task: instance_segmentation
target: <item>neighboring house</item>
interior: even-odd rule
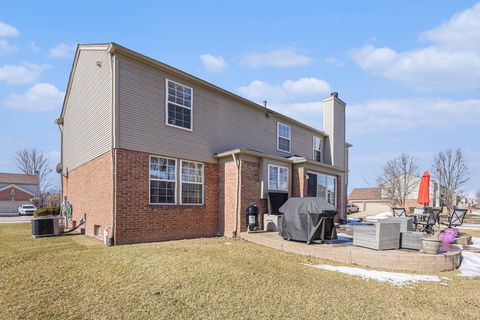
[[[245,210],[252,202],[259,206],[263,215],[273,206],[269,201],[269,192],[284,193],[295,197],[316,196],[324,198],[338,208],[340,218],[345,218],[349,145],[345,140],[345,104],[335,92],[323,102],[323,132],[245,99],[184,72],[113,43],[102,44],[78,45],[61,114],[57,122],[62,130],[61,153],[61,166],[63,199],[72,203],[74,224],[86,215],[85,234],[102,237],[106,228],[112,232],[116,244],[224,235],[233,236],[246,230]],[[321,122],[321,114],[311,114]]]
[[[0,173],[0,212],[5,213],[11,213],[18,212],[18,207],[24,204],[33,204],[38,206],[39,202],[38,201],[40,194],[39,181],[37,175],[31,175],[11,173]]]
[[[382,197],[382,189],[379,187],[371,187],[369,188],[353,188],[353,189],[348,198],[348,203],[354,204],[358,206],[360,211],[379,212],[383,212],[391,210],[387,200]]]
[[[349,203],[355,204],[363,211],[382,212],[391,210],[391,203],[386,197],[385,193],[382,187],[372,187],[368,188],[353,188],[348,199]],[[417,203],[419,189],[421,180],[421,176],[411,176],[414,181],[415,185],[410,193],[407,195],[405,203],[405,208],[418,207],[421,205]],[[440,200],[440,194],[438,185],[439,184],[432,180],[430,182],[430,202],[428,205],[432,207],[437,207],[441,205]]]

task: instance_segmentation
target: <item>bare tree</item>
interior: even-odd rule
[[[38,175],[40,187],[41,197],[46,193],[50,186],[49,175],[52,171],[49,167],[48,159],[46,155],[41,151],[40,151],[35,148],[28,149],[26,148],[22,148],[17,151],[15,157],[17,167],[25,174],[32,175]]]
[[[456,150],[449,149],[449,150],[439,152],[435,155],[432,167],[433,177],[439,182],[443,195],[444,203],[447,207],[451,207],[454,204],[457,193],[459,193],[466,182],[470,179],[471,175],[461,149],[457,148]]]
[[[398,157],[388,161],[383,168],[383,173],[377,178],[377,182],[382,189],[382,196],[390,201],[392,206],[405,206],[406,200],[415,189],[418,182],[418,167],[416,158],[412,156],[403,153]]]

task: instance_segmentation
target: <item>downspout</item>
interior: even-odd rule
[[[110,231],[110,241],[107,240],[107,232],[108,226],[104,228],[105,236],[105,240],[106,244],[114,245],[115,241],[114,233],[116,221],[116,162],[115,149],[116,143],[115,139],[116,125],[116,117],[115,115],[116,109],[115,84],[116,75],[114,71],[114,55],[113,48],[111,45],[108,49],[110,63],[111,81],[112,89],[111,87],[112,115],[111,138],[112,144],[111,148],[112,156],[111,168],[112,172],[112,221]]]
[[[240,180],[240,161],[236,161],[238,160],[233,152],[232,156],[236,166],[236,184],[235,203],[234,222],[233,235],[234,239],[237,236],[238,228],[237,228],[239,212],[239,206]]]

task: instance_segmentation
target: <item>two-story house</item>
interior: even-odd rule
[[[61,165],[63,198],[72,204],[74,223],[86,215],[85,234],[102,237],[106,228],[117,244],[224,235],[233,236],[246,230],[245,208],[255,202],[264,214],[269,211],[269,192],[283,193],[299,197],[310,196],[323,197],[337,207],[340,217],[345,217],[346,194],[348,177],[348,145],[345,140],[345,103],[334,93],[323,101],[323,132],[263,106],[259,105],[168,65],[113,43],[79,45],[76,52],[60,117],[57,121],[61,129]]]

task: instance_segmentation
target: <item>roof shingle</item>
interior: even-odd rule
[[[382,199],[381,194],[381,188],[379,187],[372,187],[368,188],[354,188],[351,193],[349,197],[349,200],[377,200]]]
[[[22,184],[27,184],[38,185],[39,183],[38,177],[35,175],[18,174],[14,173],[1,173],[0,171],[0,183]]]

